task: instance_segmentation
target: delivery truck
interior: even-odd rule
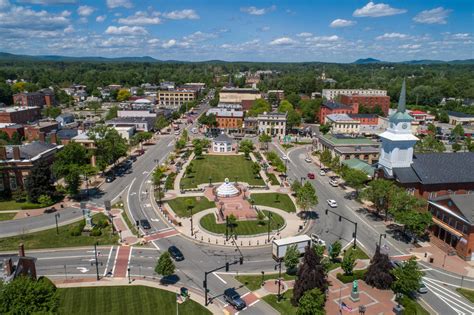
[[[274,260],[278,261],[284,258],[286,252],[289,247],[295,245],[300,253],[300,255],[303,255],[307,246],[312,247],[312,242],[311,238],[307,235],[301,235],[297,236],[281,239],[273,240],[272,245],[272,255]]]

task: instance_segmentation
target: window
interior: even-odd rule
[[[465,234],[467,234],[468,228],[466,225],[463,225],[462,232]]]
[[[17,189],[17,185],[16,178],[14,175],[11,175],[10,178],[10,187],[12,191],[15,191]]]

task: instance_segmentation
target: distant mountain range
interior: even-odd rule
[[[458,60],[445,61],[439,60],[413,60],[397,62],[382,61],[377,59],[371,58],[367,58],[363,59],[359,59],[352,63],[355,64],[374,64],[381,63],[385,64],[389,63],[396,64],[410,64],[414,65],[421,64],[419,65],[426,64],[424,65],[435,64],[474,64],[474,59]]]
[[[0,61],[39,61],[62,62],[144,62],[155,63],[159,62],[166,63],[189,63],[185,61],[171,60],[160,60],[149,56],[135,57],[118,57],[114,58],[86,56],[82,57],[75,57],[56,55],[38,55],[34,56],[30,55],[20,55],[3,52],[0,52]],[[368,64],[414,64],[412,65],[421,64],[474,64],[474,59],[445,61],[437,60],[415,60],[396,62],[383,61],[372,58],[367,58],[363,59],[359,59],[351,64]],[[208,63],[226,63],[226,61],[218,60],[202,61]]]

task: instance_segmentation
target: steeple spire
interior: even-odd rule
[[[406,85],[405,78],[403,81],[401,90],[398,105],[398,112],[402,112],[402,113],[406,111]]]

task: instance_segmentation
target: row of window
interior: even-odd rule
[[[468,232],[468,226],[457,220],[443,211],[441,211],[438,209],[431,208],[430,212],[439,219],[455,229],[462,232],[462,233],[467,234]]]

